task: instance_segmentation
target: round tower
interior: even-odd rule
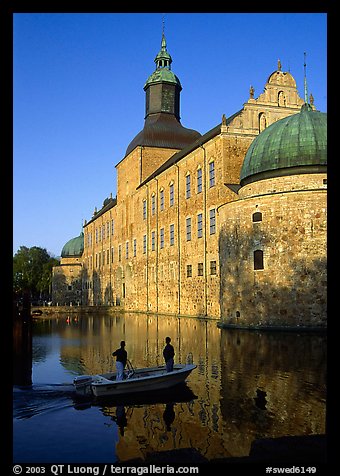
[[[240,188],[238,192],[238,199],[220,208],[219,218],[221,225],[220,237],[221,303],[222,325],[255,328],[284,328],[297,329],[301,328],[318,329],[326,327],[326,287],[327,283],[326,264],[327,162],[327,115],[313,110],[308,104],[304,104],[299,113],[280,120],[265,129],[251,144],[245,157],[240,175]]]

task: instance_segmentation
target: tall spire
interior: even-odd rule
[[[308,104],[308,93],[307,86],[306,69],[306,52],[304,52],[304,98],[305,104]]]
[[[170,70],[172,61],[171,55],[167,52],[166,44],[166,40],[164,32],[164,19],[163,21],[162,32],[161,49],[157,55],[154,61],[156,64],[156,69],[166,68]]]

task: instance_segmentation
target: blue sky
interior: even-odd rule
[[[18,13],[14,15],[13,35],[14,147],[13,170],[13,253],[22,245],[46,248],[53,256],[60,256],[63,245],[82,231],[82,220],[91,218],[95,207],[100,208],[105,198],[116,193],[116,165],[124,156],[128,144],[143,127],[145,108],[144,83],[155,68],[154,59],[160,49],[163,13]],[[304,51],[307,55],[307,73],[308,91],[313,93],[317,110],[327,113],[327,14],[318,13],[165,13],[165,32],[168,51],[173,59],[172,70],[180,79],[183,89],[181,93],[181,121],[184,126],[195,129],[203,134],[219,123],[223,113],[228,117],[240,109],[249,97],[249,86],[254,85],[256,98],[261,94],[268,77],[277,67],[277,60],[281,60],[283,71],[290,71],[297,83],[299,93],[303,98],[304,70]]]

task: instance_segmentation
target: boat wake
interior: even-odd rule
[[[51,384],[45,383],[25,387],[13,386],[13,418],[20,420],[28,419],[49,412],[58,411],[72,407],[76,410],[84,410],[93,406],[103,408],[116,408],[122,406],[145,406],[157,404],[164,404],[185,402],[189,402],[197,398],[197,397],[185,383],[178,384],[176,387],[164,390],[160,390],[153,392],[145,392],[141,394],[101,398],[87,395],[81,396],[77,394],[72,383]]]
[[[19,419],[26,419],[50,411],[56,411],[68,407],[72,407],[74,404],[73,400],[74,390],[72,383],[64,383],[60,384],[38,384],[26,387],[15,386],[13,389],[13,417]]]

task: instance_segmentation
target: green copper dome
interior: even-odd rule
[[[84,235],[82,232],[79,236],[72,239],[67,242],[64,246],[61,253],[61,257],[65,258],[66,257],[79,257],[83,254],[84,246]]]
[[[149,77],[146,82],[144,86],[144,89],[146,89],[148,85],[156,83],[163,82],[172,83],[178,85],[181,89],[181,84],[177,76],[170,70],[166,68],[161,68],[163,69],[156,69]]]
[[[272,177],[299,173],[322,172],[326,170],[327,160],[327,114],[314,111],[308,104],[304,104],[300,112],[277,121],[264,130],[251,144],[247,152],[241,169],[240,182],[242,186],[254,181]]]

